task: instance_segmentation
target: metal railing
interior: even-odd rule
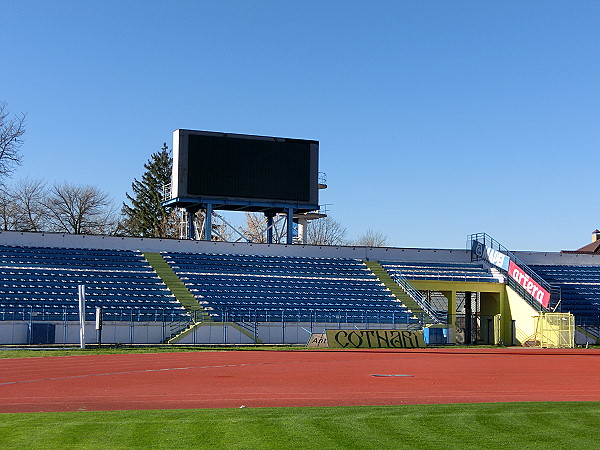
[[[327,186],[327,176],[325,172],[318,172],[318,184],[323,186]]]
[[[439,311],[435,311],[430,305],[427,299],[420,291],[413,287],[407,279],[401,275],[397,273],[393,274],[390,274],[391,278],[403,289],[405,293],[415,301],[418,305],[422,309],[430,316],[435,323],[442,323],[446,321],[441,315]]]
[[[348,309],[274,308],[261,308],[242,310],[235,308],[216,308],[209,311],[212,321],[241,323],[270,322],[303,323],[308,322],[333,323],[413,324],[421,324],[422,320],[416,320],[404,313],[387,310],[382,311],[365,309],[358,309],[354,310]]]
[[[169,313],[152,315],[142,311],[126,310],[119,317],[103,314],[102,344],[158,344],[170,342],[171,338],[178,336],[176,342],[182,344],[219,344],[280,343],[305,344],[313,332],[323,333],[325,329],[393,329],[414,331],[423,329],[424,317],[417,319],[399,311],[380,312],[376,311],[326,310],[258,309],[242,311],[225,309],[207,311],[215,315],[207,316],[206,312],[199,311],[173,317]],[[66,310],[61,312],[40,308],[0,308],[0,345],[33,344],[76,344],[79,339],[79,318],[77,312]],[[86,327],[90,331],[94,329],[95,314],[88,310],[85,317]],[[37,339],[36,329],[53,330],[41,341]],[[85,339],[90,344],[100,343],[99,339],[89,332]]]
[[[534,280],[551,294],[550,301],[554,300],[552,297],[556,289],[546,281],[532,269],[530,268],[513,253],[493,238],[485,233],[476,233],[467,236],[467,250],[471,250],[471,261],[476,261],[485,260],[484,258],[475,254],[472,250],[473,246],[473,242],[478,242],[488,247],[498,251],[506,255],[516,264],[533,280]],[[507,278],[507,284],[532,306],[539,311],[550,311],[541,304],[519,284],[509,276]],[[498,267],[492,266],[507,276],[508,272]]]

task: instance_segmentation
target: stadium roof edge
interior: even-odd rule
[[[288,256],[334,258],[349,258],[365,260],[464,262],[471,262],[471,250],[461,249],[410,248],[346,246],[322,246],[291,244],[272,244],[213,242],[189,240],[85,235],[76,235],[59,233],[0,231],[0,245],[102,249],[135,250],[154,252],[166,251],[177,252],[235,254],[257,254],[271,256]],[[560,252],[542,252],[514,251],[513,253],[526,264],[569,265],[600,265],[600,254],[579,254]]]

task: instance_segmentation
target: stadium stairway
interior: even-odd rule
[[[145,252],[142,254],[165,284],[170,291],[187,311],[191,312],[196,311],[202,311],[205,315],[204,320],[210,320],[209,316],[204,312],[203,308],[198,302],[194,295],[189,291],[185,285],[166,262],[160,253],[155,253]]]
[[[170,291],[187,311],[192,315],[193,319],[192,323],[188,327],[181,329],[173,330],[170,337],[165,340],[168,344],[176,343],[189,334],[197,327],[202,326],[207,322],[211,322],[212,318],[210,316],[198,302],[196,298],[188,289],[182,281],[164,259],[160,253],[144,252],[143,255],[148,262]],[[254,339],[254,335],[240,323],[227,323],[242,333]],[[262,341],[256,339],[257,344]]]
[[[173,330],[171,336],[167,339],[167,343],[175,343],[188,334],[197,326],[205,321],[211,321],[210,317],[194,296],[166,262],[160,253],[143,252],[144,257],[165,284],[169,290],[186,310],[192,315],[193,321],[188,327],[183,329]]]
[[[419,317],[424,317],[424,324],[433,324],[434,320],[393,280],[385,269],[376,261],[363,261],[369,269],[391,292],[397,299],[411,311],[414,316]]]

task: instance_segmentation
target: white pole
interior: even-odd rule
[[[80,348],[85,350],[85,285],[78,285],[79,303],[79,316],[80,338]]]
[[[304,219],[305,218],[301,218],[299,219],[298,220],[298,237],[300,241],[301,244],[306,244],[307,242],[307,236],[308,220]]]
[[[101,345],[102,325],[102,308],[100,307],[96,307],[96,324],[95,328],[96,328],[97,343],[100,348]]]

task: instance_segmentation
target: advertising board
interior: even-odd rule
[[[550,300],[550,293],[541,286],[534,280],[516,264],[511,260],[509,264],[508,275],[520,285],[543,306],[547,308]]]
[[[550,293],[545,289],[520,267],[507,255],[499,251],[486,246],[482,243],[477,241],[473,241],[472,248],[472,252],[478,257],[485,260],[504,271],[542,305],[547,308],[550,301]]]
[[[392,330],[326,330],[328,344],[329,348],[425,348],[426,346],[422,331]]]

